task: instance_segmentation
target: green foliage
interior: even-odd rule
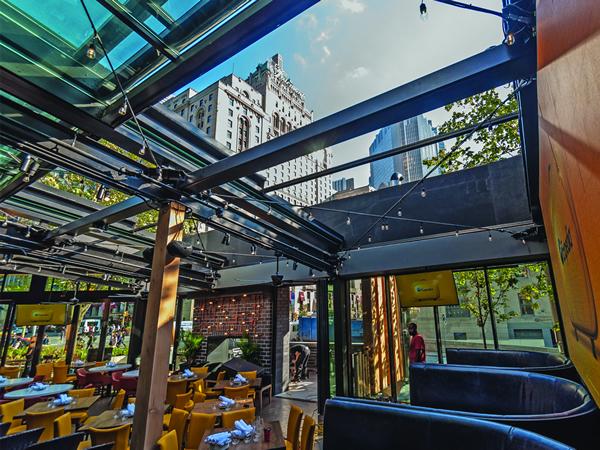
[[[204,338],[202,335],[187,331],[184,331],[181,338],[179,346],[181,350],[178,354],[182,354],[185,358],[188,364],[193,364],[193,359],[196,354],[200,349]]]
[[[245,331],[241,339],[238,340],[238,346],[242,353],[242,358],[252,363],[259,364],[260,360],[260,349],[257,343],[251,339],[252,338]]]
[[[7,357],[7,361],[25,359],[27,351],[27,347],[26,345],[16,348],[12,347],[12,346],[8,348]]]
[[[45,344],[47,345],[42,345],[40,356],[42,360],[50,359],[56,361],[63,359],[65,359],[66,354],[64,345],[49,345]]]
[[[113,357],[118,356],[127,356],[128,354],[128,348],[126,347],[113,347],[112,354]]]
[[[488,302],[484,270],[478,270],[455,272],[454,277],[457,290],[461,300],[460,306],[476,318],[478,327],[484,328],[492,312],[497,323],[506,321],[519,315],[517,311],[510,309],[510,302],[509,293],[516,289],[519,298],[536,310],[540,307],[540,300],[546,298],[553,302],[554,297],[546,263],[537,263],[489,270],[488,275],[490,286],[491,302]],[[528,277],[533,278],[533,281],[519,286],[519,282]]]
[[[474,167],[491,163],[501,159],[517,155],[520,151],[520,139],[518,125],[518,121],[514,120],[496,126],[491,129],[484,127],[473,135],[472,141],[476,144],[475,148],[465,143],[456,152],[440,165],[442,172],[446,173]],[[498,91],[494,89],[469,97],[446,106],[445,110],[452,113],[451,118],[438,127],[439,133],[446,133],[479,123],[485,119],[502,101]],[[496,117],[518,111],[518,103],[514,96],[496,111]],[[423,162],[429,167],[433,167],[445,157],[451,150],[441,150],[437,156]],[[455,143],[451,149],[457,147]],[[457,142],[462,140],[458,137]]]

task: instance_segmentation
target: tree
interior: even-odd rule
[[[484,127],[473,135],[472,141],[477,145],[473,147],[465,143],[445,161],[441,162],[440,169],[445,173],[474,167],[486,164],[519,154],[520,150],[520,140],[518,122],[514,120],[490,128]],[[482,122],[503,101],[497,89],[493,89],[464,99],[445,106],[445,110],[452,113],[451,118],[437,128],[440,133],[450,132]],[[513,97],[500,107],[495,116],[501,116],[518,111],[517,98]],[[439,163],[452,150],[461,142],[462,138],[458,138],[451,150],[441,150],[437,156],[424,161],[425,166],[432,167]]]
[[[489,302],[486,286],[485,274],[484,270],[473,270],[454,273],[455,284],[460,298],[460,307],[468,311],[471,316],[476,318],[477,324],[481,329],[484,344],[487,348],[485,330],[486,324],[492,314],[497,324],[518,316],[519,312],[510,309],[510,293],[517,289],[519,299],[528,304],[535,310],[540,309],[540,301],[545,298],[554,301],[553,291],[548,272],[547,264],[543,263],[530,264],[488,270],[488,278],[491,298]],[[528,277],[533,278],[532,282],[520,285],[520,281]]]
[[[194,334],[193,332],[185,331],[182,336],[180,343],[181,350],[180,354],[184,356],[188,365],[192,365],[195,357],[197,353],[201,348],[204,337],[199,334]]]

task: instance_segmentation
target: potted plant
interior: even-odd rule
[[[194,357],[200,349],[203,341],[204,341],[204,337],[199,334],[194,334],[193,332],[185,331],[182,336],[180,343],[180,350],[179,354],[184,356],[187,365],[190,366],[193,364]]]
[[[244,332],[241,339],[238,341],[238,345],[242,354],[242,358],[248,361],[258,365],[260,360],[260,349],[257,343],[251,339],[248,333]]]

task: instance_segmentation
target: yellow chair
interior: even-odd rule
[[[75,398],[80,398],[89,397],[94,396],[95,388],[89,388],[85,389],[73,389],[68,391],[68,395],[69,395]],[[89,416],[87,411],[76,411],[71,413],[72,420],[78,422],[82,423],[87,420]]]
[[[300,428],[303,412],[301,408],[292,404],[290,411],[288,419],[286,440],[285,440],[286,450],[299,450],[299,446]]]
[[[19,373],[20,369],[18,366],[6,366],[4,367],[0,367],[0,375],[1,375],[7,378],[18,378]]]
[[[205,390],[204,380],[198,380],[193,382],[192,381],[191,385],[194,392],[204,392]]]
[[[50,380],[52,378],[52,374],[53,364],[51,363],[41,363],[36,366],[35,376],[40,376],[40,375],[44,377],[44,381]]]
[[[158,450],[179,450],[179,443],[177,435],[175,431],[170,431],[162,436],[157,442]]]
[[[115,396],[111,404],[111,409],[116,410],[122,409],[123,408],[126,392],[125,390],[121,389],[120,389]]]
[[[192,400],[194,404],[199,403],[203,403],[206,399],[206,394],[205,394],[201,392],[194,392],[194,395]]]
[[[204,382],[204,391],[203,391],[207,396],[208,399],[214,398],[212,399],[217,398],[221,395],[221,391],[219,390],[212,390],[214,389],[208,387],[209,384],[214,384],[225,379],[226,373],[226,371],[220,371],[217,375],[217,376],[216,380],[203,380]]]
[[[68,391],[68,395],[72,397],[78,398],[89,397],[93,396],[95,391],[95,388],[86,388],[82,389],[73,389]]]
[[[243,386],[239,387],[225,387],[224,390],[224,396],[233,399],[244,399],[248,398],[249,394],[249,387],[247,386]]]
[[[174,406],[176,401],[176,396],[182,394],[186,393],[187,384],[187,380],[183,379],[184,380],[172,380],[174,381],[168,380],[167,382],[167,386],[166,401],[169,405]]]
[[[189,407],[190,412],[194,405],[192,400],[193,392],[192,390],[189,391],[183,394],[176,395],[176,399],[175,403],[173,407],[179,409],[188,409]]]
[[[256,409],[254,407],[250,408],[244,408],[239,410],[227,412],[222,412],[222,424],[224,428],[232,428],[236,420],[243,419],[246,423],[250,424],[254,421],[255,417],[255,413]]]
[[[94,446],[102,444],[114,442],[112,450],[129,450],[129,439],[131,428],[131,424],[126,424],[118,427],[99,429],[91,427],[89,429],[92,443]]]
[[[257,372],[256,370],[254,371],[244,371],[238,372],[238,374],[249,380],[253,380],[257,378]]]
[[[208,367],[191,367],[190,370],[196,374],[201,376],[203,375],[207,375],[208,373]]]
[[[54,420],[54,437],[62,437],[70,435],[73,433],[73,424],[70,413],[65,413]],[[81,442],[78,446],[78,450],[82,450],[86,449],[92,445],[91,440],[86,440]]]
[[[68,375],[68,366],[59,364],[55,364],[53,368],[53,375],[52,382],[55,384],[61,384],[68,383],[76,381],[76,376],[72,375]]]
[[[0,415],[2,418],[2,422],[11,422],[11,425],[7,433],[8,434],[12,434],[24,431],[26,431],[26,426],[22,424],[22,419],[15,419],[14,416],[23,412],[25,408],[24,406],[25,404],[24,399],[19,399],[6,403],[0,404]]]
[[[314,419],[310,416],[306,415],[303,420],[301,436],[300,443],[300,450],[313,450],[314,444],[315,435],[316,427],[316,423]]]
[[[170,416],[168,424],[167,431],[162,433],[164,434],[175,430],[177,436],[178,442],[183,442],[183,438],[187,421],[189,415],[188,411],[180,409],[174,408],[169,416]]]
[[[64,414],[64,408],[58,408],[58,409],[45,412],[30,412],[25,414],[25,421],[27,425],[27,430],[38,428],[43,428],[44,430],[41,435],[38,442],[42,442],[54,438],[54,420]]]
[[[191,413],[186,436],[185,445],[185,450],[197,450],[201,444],[203,436],[207,430],[213,430],[216,420],[216,415],[212,414],[196,413]]]

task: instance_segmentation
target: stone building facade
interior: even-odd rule
[[[226,76],[199,92],[189,89],[176,96],[164,100],[163,104],[234,152],[240,152],[297,129],[313,121],[313,112],[306,107],[304,95],[291,81],[283,68],[283,57],[278,54],[260,65],[244,80],[233,74]],[[268,169],[262,173],[267,179],[267,186],[275,184],[325,169],[331,165],[332,155],[328,149],[277,165]],[[330,197],[333,193],[330,175],[321,178],[279,190],[277,194],[294,205],[303,206],[319,203]]]

